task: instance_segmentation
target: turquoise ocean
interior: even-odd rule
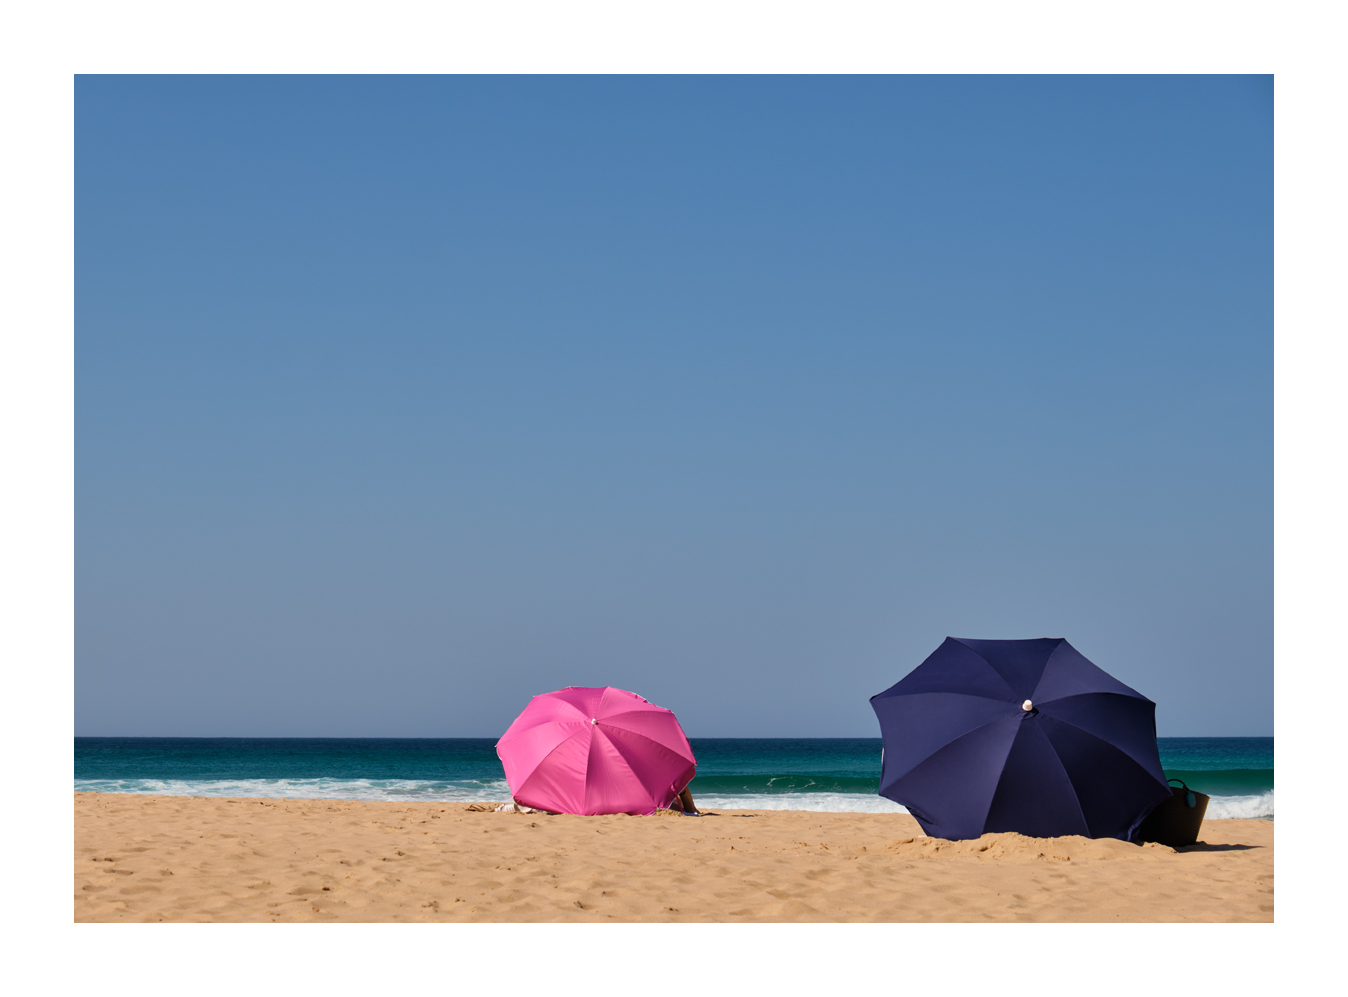
[[[491,739],[231,738],[76,737],[74,749],[75,791],[177,795],[403,801],[505,801],[511,797]],[[691,738],[698,771],[690,788],[700,808],[783,809],[841,812],[903,812],[903,808],[878,795],[881,746],[880,738],[773,739]],[[1210,796],[1210,818],[1274,818],[1273,738],[1158,738],[1165,773]]]

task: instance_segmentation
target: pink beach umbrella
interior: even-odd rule
[[[522,805],[554,812],[588,815],[623,813],[648,814],[671,803],[693,778],[696,760],[686,737],[673,713],[634,694],[615,688],[570,687],[534,697],[495,745],[515,802]]]

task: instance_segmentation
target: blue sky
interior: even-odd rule
[[[877,736],[867,699],[913,668],[946,637],[1067,637],[1084,654],[1155,701],[1162,736],[1272,734],[1272,80],[1266,77],[79,77],[76,86],[76,734],[498,736],[531,695],[566,685],[619,685],[675,710],[691,736]]]

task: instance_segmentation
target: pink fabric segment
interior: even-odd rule
[[[688,741],[674,714],[634,694],[615,688],[570,687],[534,697],[495,745],[514,799],[520,805],[556,812],[586,815],[623,813],[647,815],[671,803],[694,777],[696,760]]]

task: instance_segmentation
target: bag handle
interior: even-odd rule
[[[1183,780],[1175,778],[1169,778],[1166,783],[1178,782],[1185,791],[1185,801],[1188,807],[1192,808],[1196,806],[1196,797],[1194,793]]]

